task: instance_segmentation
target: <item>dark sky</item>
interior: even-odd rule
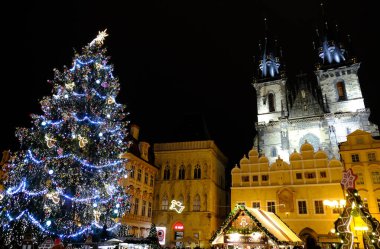
[[[14,136],[15,127],[31,127],[30,113],[41,113],[39,100],[52,92],[47,80],[53,78],[53,68],[62,69],[64,65],[71,66],[74,49],[79,50],[93,39],[99,31],[107,28],[109,35],[105,43],[115,69],[114,75],[120,79],[121,89],[118,101],[127,105],[131,121],[140,125],[142,138],[152,143],[184,138],[187,127],[199,127],[203,118],[210,136],[230,159],[230,167],[252,148],[256,115],[256,94],[251,84],[256,70],[253,64],[253,56],[257,56],[258,41],[264,38],[264,16],[268,19],[269,32],[276,35],[283,49],[289,79],[301,71],[312,74],[315,61],[312,46],[314,28],[321,20],[320,1],[293,0],[289,1],[227,1],[223,0],[189,1],[66,1],[49,2],[31,1],[24,3],[13,1],[8,9],[4,8],[1,16],[3,45],[1,75],[1,94],[2,126],[0,137],[0,149],[18,150],[19,145]],[[325,13],[331,25],[338,23],[342,33],[351,35],[354,52],[362,63],[360,71],[360,79],[367,106],[373,111],[372,120],[377,124],[380,119],[380,107],[377,103],[379,85],[377,59],[379,29],[375,21],[377,14],[371,1],[356,1],[336,0],[325,3]]]

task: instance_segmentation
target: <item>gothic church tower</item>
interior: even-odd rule
[[[317,30],[318,40],[315,44],[315,52],[320,62],[316,65],[316,85],[305,75],[298,75],[295,82],[288,82],[281,70],[281,57],[277,55],[278,48],[275,41],[273,46],[269,46],[269,40],[266,38],[260,52],[261,59],[258,63],[259,74],[254,81],[253,85],[256,91],[257,99],[257,121],[256,125],[257,135],[254,146],[258,147],[260,153],[265,155],[272,163],[279,157],[287,161],[290,154],[299,149],[306,142],[311,144],[315,151],[322,150],[326,152],[330,158],[339,158],[339,143],[345,141],[347,135],[357,129],[365,130],[375,136],[379,135],[378,126],[369,122],[370,110],[365,108],[364,102],[357,73],[360,66],[355,57],[351,56],[349,52],[339,38],[338,30],[328,30],[328,23],[325,22],[323,31]]]

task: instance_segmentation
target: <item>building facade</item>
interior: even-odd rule
[[[264,154],[272,162],[276,160],[278,155],[287,160],[294,149],[299,149],[306,139],[316,150],[320,148],[326,152],[329,158],[339,158],[338,143],[345,141],[347,135],[357,129],[369,132],[375,136],[379,134],[377,125],[372,124],[369,120],[370,110],[365,105],[358,77],[358,72],[360,65],[344,46],[341,41],[329,39],[334,36],[321,30],[318,34],[318,40],[315,46],[315,53],[319,60],[313,77],[302,74],[298,75],[295,80],[288,80],[284,73],[283,69],[281,54],[278,50],[276,43],[270,47],[270,38],[265,38],[266,44],[260,45],[262,57],[257,66],[260,73],[255,79],[253,85],[256,91],[257,101],[257,121],[256,125],[257,135],[255,141],[260,153]]]
[[[346,169],[351,169],[358,177],[356,181],[356,187],[365,207],[367,207],[372,216],[380,221],[380,140],[372,137],[370,133],[361,130],[357,130],[347,136],[347,141],[340,143],[340,153]]]
[[[270,163],[268,158],[262,154],[261,157],[255,147],[249,152],[248,157],[244,156],[240,161],[240,164],[235,166],[231,172],[232,181],[231,190],[231,206],[238,204],[251,208],[259,208],[263,210],[275,213],[309,246],[326,241],[331,237],[334,226],[334,221],[339,217],[340,209],[344,203],[345,198],[340,184],[342,177],[343,166],[341,162],[334,158],[329,160],[327,153],[322,150],[315,151],[311,144],[306,141],[301,147],[300,152],[294,151],[288,159],[289,163],[279,157],[274,162]],[[327,205],[325,205],[331,203],[336,203],[336,206]]]
[[[122,216],[122,224],[128,226],[128,234],[138,237],[147,237],[152,223],[153,207],[153,198],[155,179],[158,173],[158,168],[154,166],[154,164],[150,162],[149,153],[149,144],[145,142],[139,142],[139,127],[136,125],[131,125],[130,134],[130,141],[133,141],[130,145],[129,152],[123,154],[122,157],[128,159],[126,166],[130,173],[126,179],[124,179],[122,183],[125,188],[127,193],[131,195],[130,201],[131,207],[129,211]]]
[[[199,246],[202,248],[209,248],[210,244],[209,240],[214,232],[219,228],[229,211],[228,204],[229,204],[228,195],[226,188],[226,171],[227,159],[218,148],[212,140],[205,141],[178,142],[170,143],[160,143],[154,145],[155,163],[158,167],[160,171],[156,178],[154,205],[153,214],[153,220],[157,227],[165,228],[166,232],[162,245],[165,247],[192,247]]]

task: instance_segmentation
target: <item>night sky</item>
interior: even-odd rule
[[[46,81],[53,78],[53,68],[62,69],[64,65],[71,66],[74,50],[78,51],[96,37],[98,31],[106,29],[110,35],[106,38],[105,45],[121,84],[121,92],[117,100],[126,105],[130,113],[129,120],[141,127],[140,138],[151,143],[206,138],[215,140],[220,149],[230,158],[230,168],[252,148],[255,133],[254,126],[256,119],[256,94],[251,84],[256,73],[253,57],[258,55],[258,42],[264,38],[264,17],[268,19],[268,34],[276,36],[282,48],[288,76],[291,81],[300,72],[312,74],[316,60],[312,47],[315,26],[321,23],[320,1],[227,1],[223,0],[185,1],[66,1],[39,2],[29,1],[25,3],[14,1],[9,8],[4,8],[1,16],[3,45],[1,75],[1,119],[0,149],[18,150],[19,144],[14,135],[16,127],[31,127],[30,113],[42,113],[38,102],[43,96],[51,94],[51,86]],[[366,104],[372,111],[371,121],[378,124],[380,119],[378,66],[377,62],[379,29],[375,21],[376,17],[375,8],[370,1],[336,1],[325,2],[325,13],[330,25],[338,23],[341,34],[350,34],[355,54],[362,63],[359,75]]]

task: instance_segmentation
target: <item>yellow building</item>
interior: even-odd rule
[[[153,215],[153,220],[157,227],[160,227],[166,230],[165,238],[162,243],[164,247],[171,247],[175,246],[188,247],[200,246],[202,248],[209,248],[210,244],[209,240],[214,232],[219,228],[229,211],[227,207],[228,199],[228,194],[226,190],[226,179],[225,181],[227,159],[218,148],[213,141],[207,141],[175,142],[154,144],[155,164],[159,167],[160,171],[156,179],[154,208]]]
[[[129,227],[128,233],[137,237],[147,237],[152,223],[153,205],[154,180],[159,170],[154,165],[149,162],[149,144],[145,142],[138,142],[139,132],[139,127],[136,125],[131,125],[130,131],[132,143],[129,149],[129,152],[123,154],[122,157],[129,159],[126,166],[131,172],[128,178],[124,179],[123,184],[126,188],[127,193],[131,194],[131,208],[129,213],[124,214],[122,221],[122,225],[128,225]]]
[[[289,164],[279,157],[275,162],[270,164],[267,157],[261,156],[255,148],[250,151],[248,158],[245,156],[241,159],[240,164],[235,166],[231,172],[232,177],[231,196],[231,206],[238,204],[251,208],[258,208],[275,213],[310,247],[318,243],[324,247],[328,245],[322,242],[332,241],[333,237],[331,233],[334,226],[334,222],[339,216],[339,209],[344,202],[345,198],[340,184],[342,176],[343,167],[340,161],[335,159],[329,160],[327,154],[321,150],[315,152],[313,146],[306,141],[300,148],[300,153],[295,151],[290,155]]]
[[[380,221],[380,147],[380,140],[374,139],[370,133],[361,130],[357,130],[347,136],[347,141],[340,144],[340,154],[346,169],[351,169],[358,177],[356,181],[356,188],[363,202],[364,206],[366,206],[373,217]]]

